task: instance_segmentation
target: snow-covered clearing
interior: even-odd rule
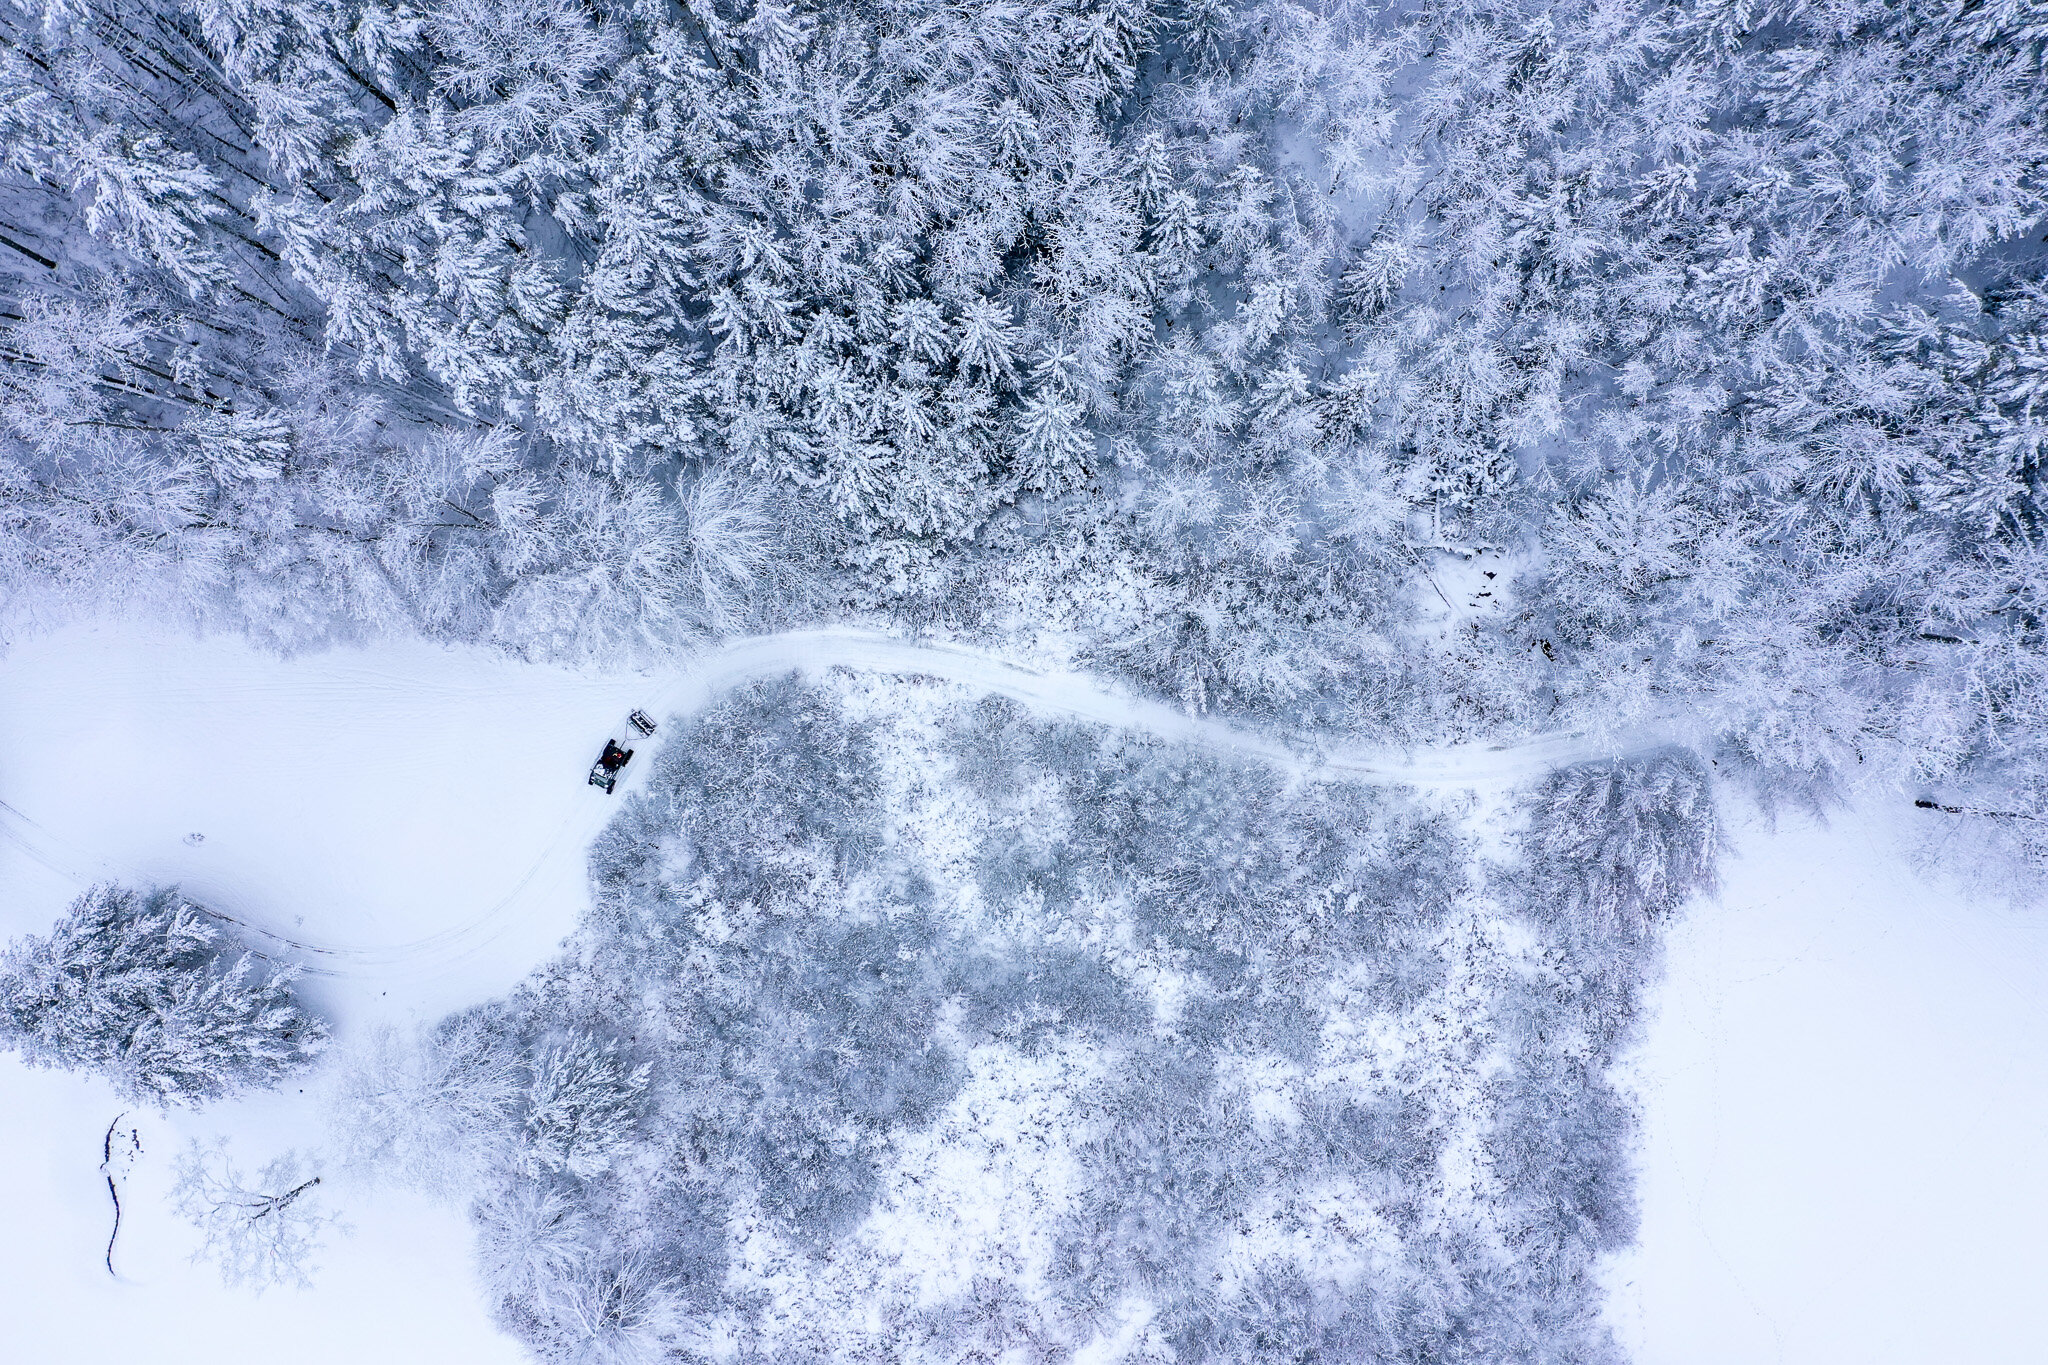
[[[101,877],[181,885],[199,903],[327,952],[302,955],[313,970],[334,976],[309,983],[313,1000],[346,1021],[380,1007],[436,1012],[509,988],[570,929],[583,899],[581,851],[609,812],[604,798],[582,780],[606,729],[649,694],[644,680],[588,678],[478,652],[400,644],[282,661],[225,640],[200,641],[112,629],[71,631],[21,644],[0,665],[0,872],[11,892],[0,929],[43,929],[80,885]]]
[[[998,690],[1043,709],[1161,731],[1314,766],[1282,747],[1063,675],[1035,673],[977,655],[842,630],[743,642],[678,678],[589,677],[421,644],[275,660],[225,640],[198,642],[108,626],[22,643],[0,665],[0,934],[42,931],[92,877],[178,882],[213,907],[333,952],[308,959],[334,972],[307,984],[344,1036],[376,1016],[430,1015],[501,992],[549,953],[583,905],[582,851],[613,807],[581,781],[601,735],[633,704],[667,715],[742,679],[791,667],[841,665],[916,672]],[[1888,815],[1874,811],[1821,831],[1740,829],[1721,902],[1694,907],[1677,933],[1639,1070],[1646,1107],[1643,1246],[1615,1269],[1613,1316],[1639,1361],[2014,1359],[2039,1335],[2038,1287],[2048,1262],[2031,1230],[2048,1222],[2048,1028],[2037,1005],[2048,985],[2048,921],[1986,909],[1910,873]],[[292,1093],[169,1120],[144,1116],[145,1153],[130,1184],[115,1283],[99,1265],[109,1212],[98,1169],[100,1135],[119,1107],[99,1083],[27,1070],[0,1058],[0,1153],[18,1177],[0,1187],[0,1290],[11,1354],[46,1362],[165,1359],[164,1342],[221,1360],[258,1360],[288,1339],[305,1362],[515,1360],[519,1352],[485,1320],[457,1212],[336,1182],[333,1193],[358,1231],[331,1243],[316,1289],[249,1299],[181,1260],[191,1235],[164,1206],[170,1155],[186,1135],[231,1131],[248,1161],[318,1137],[307,1107]],[[1652,742],[1561,736],[1510,749],[1328,756],[1331,770],[1387,781],[1501,785],[1571,759]]]
[[[1634,1067],[1646,1117],[1640,1161],[1641,1240],[1611,1271],[1610,1319],[1638,1365],[1981,1362],[2039,1360],[2048,1330],[2048,1242],[2048,954],[2048,916],[1991,903],[1915,873],[1907,850],[1951,817],[1870,807],[1837,813],[1828,826],[1735,827],[1720,900],[1692,905],[1669,938],[1667,978],[1651,991],[1648,1037]]]
[[[44,931],[87,880],[177,881],[202,902],[286,934],[377,951],[310,962],[340,964],[342,974],[308,980],[306,993],[348,1033],[371,1015],[435,1014],[506,989],[552,949],[581,907],[580,842],[603,814],[602,798],[581,783],[594,740],[635,692],[631,682],[590,680],[476,654],[405,645],[279,661],[236,644],[105,628],[27,641],[0,661],[0,844],[0,936]],[[0,1300],[8,1359],[58,1364],[198,1358],[254,1362],[287,1344],[307,1362],[521,1361],[525,1354],[488,1321],[460,1213],[405,1195],[329,1183],[356,1235],[331,1240],[314,1291],[228,1292],[210,1267],[185,1263],[197,1235],[168,1209],[171,1159],[188,1137],[231,1133],[245,1168],[286,1146],[318,1144],[318,1121],[296,1093],[167,1117],[137,1113],[145,1150],[126,1186],[115,1283],[101,1265],[111,1208],[98,1168],[103,1132],[121,1107],[100,1081],[25,1069],[10,1055],[0,1060],[0,1152],[15,1175],[0,1195]]]

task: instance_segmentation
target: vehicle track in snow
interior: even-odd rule
[[[859,628],[828,628],[741,638],[704,653],[679,672],[646,680],[644,707],[665,723],[621,784],[623,796],[637,787],[655,749],[670,736],[669,720],[697,713],[741,684],[796,671],[813,674],[840,669],[931,679],[1009,698],[1037,712],[1150,734],[1166,741],[1273,764],[1306,781],[1337,781],[1431,790],[1508,790],[1577,763],[1632,756],[1686,741],[1677,725],[1651,723],[1608,733],[1558,732],[1505,743],[1426,746],[1400,751],[1298,737],[1280,738],[1212,717],[1194,716],[1161,701],[1122,694],[1086,673],[1034,669],[969,646],[915,641]],[[617,807],[592,789],[587,804],[559,826],[511,890],[458,925],[419,938],[384,944],[352,944],[287,934],[237,916],[213,912],[263,939],[281,957],[296,955],[310,974],[393,979],[443,971],[486,947],[517,923],[519,903],[530,888],[565,858],[579,861]],[[110,877],[138,883],[151,880],[107,858],[68,844],[12,805],[0,801],[0,835],[39,863],[79,884]],[[334,692],[332,679],[316,679],[307,686],[316,695]]]

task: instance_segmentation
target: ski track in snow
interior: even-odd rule
[[[643,707],[664,721],[698,712],[738,685],[794,671],[814,673],[841,668],[942,681],[1010,698],[1036,711],[1150,734],[1162,739],[1276,765],[1301,778],[1439,790],[1511,788],[1578,762],[1627,757],[1685,741],[1676,725],[1648,724],[1609,733],[1560,732],[1509,743],[1430,746],[1405,753],[1351,746],[1289,743],[1213,718],[1190,715],[1163,702],[1120,694],[1085,673],[1036,670],[966,646],[920,642],[858,628],[828,628],[741,638],[703,654],[681,672],[648,681]],[[578,860],[617,808],[593,790],[586,805],[559,824],[510,892],[461,923],[423,937],[382,944],[310,941],[269,926],[215,911],[221,919],[246,927],[286,953],[302,956],[311,974],[343,977],[411,975],[450,966],[489,946],[508,930],[507,915],[529,887],[567,859]],[[110,878],[145,884],[159,880],[62,839],[16,805],[0,800],[0,834],[44,867],[79,885]],[[369,667],[343,666],[291,689],[298,702],[355,702],[367,691],[442,694],[459,701],[473,688]],[[161,701],[275,701],[279,690],[225,677],[194,686],[140,671],[125,682]],[[620,783],[621,794],[633,789],[667,730],[665,726]],[[589,749],[601,747],[601,736],[592,732]]]

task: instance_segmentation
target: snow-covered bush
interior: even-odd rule
[[[673,1289],[653,1266],[629,1256],[591,1256],[580,1259],[540,1284],[529,1302],[507,1304],[506,1321],[528,1341],[539,1361],[563,1365],[657,1365],[677,1358],[673,1346],[687,1324]]]
[[[432,1192],[462,1195],[514,1138],[524,1080],[524,1059],[515,1042],[502,1036],[486,1011],[470,1011],[408,1034],[388,1026],[374,1029],[335,1058],[324,1081],[329,1125],[343,1161],[363,1172]]]
[[[89,1070],[103,1075],[127,1098],[158,1105],[195,1105],[243,1091],[270,1087],[308,1064],[327,1044],[327,1025],[301,1008],[292,989],[298,969],[263,960],[234,942],[220,924],[169,888],[145,892],[103,883],[83,893],[47,936],[20,939],[0,954],[0,1041],[17,1049],[31,1064]]]

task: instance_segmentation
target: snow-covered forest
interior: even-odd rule
[[[238,639],[282,657],[419,640],[597,676],[701,679],[704,694],[663,693],[617,796],[559,837],[590,878],[575,932],[519,986],[404,1022],[328,1009],[316,976],[349,960],[289,902],[218,903],[105,865],[0,956],[0,1041],[31,1063],[101,1076],[125,1105],[198,1107],[302,1083],[325,1128],[317,1151],[188,1150],[176,1199],[231,1280],[299,1284],[349,1182],[410,1190],[464,1211],[493,1319],[541,1360],[1601,1361],[1616,1357],[1599,1268],[1635,1237],[1636,1106],[1619,1078],[1668,929],[1718,884],[1727,816],[1918,801],[1928,868],[1986,898],[2026,898],[2048,848],[2048,9],[2032,0],[1488,0],[158,0],[0,0],[0,649],[110,620]],[[749,636],[828,642],[838,630],[903,641],[902,655],[713,676],[705,662]],[[0,829],[55,867],[40,825],[9,803]],[[991,662],[918,677],[917,649]]]
[[[56,5],[9,4],[2,50],[6,600],[17,624],[114,598],[248,630],[284,648],[402,628],[572,659],[670,654],[705,634],[850,611],[1054,649],[1199,707],[1263,711],[1416,739],[1684,705],[1705,714],[1752,760],[1817,783],[1860,759],[1942,774],[1975,760],[2033,788],[2042,568],[2036,542],[2042,383],[2042,17],[2028,4],[1782,5],[857,4]],[[1484,546],[1505,554],[1490,596],[1436,640],[1414,639],[1416,580]]]

